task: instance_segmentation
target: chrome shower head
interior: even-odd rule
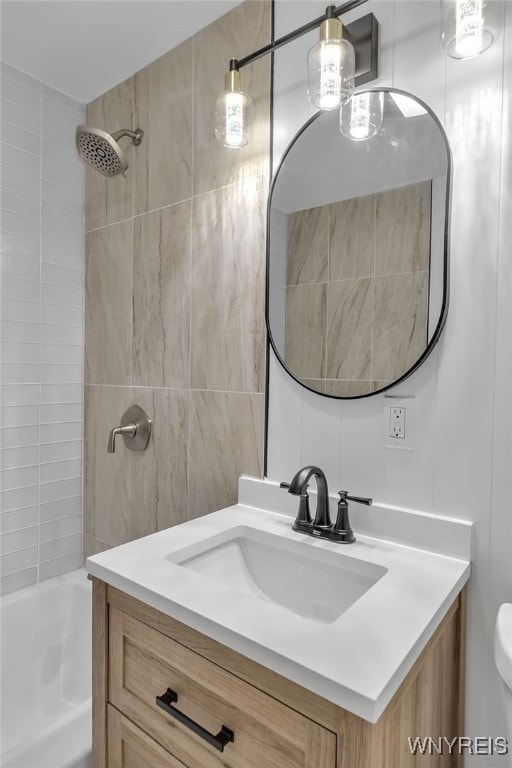
[[[125,136],[131,137],[134,145],[138,146],[141,142],[143,137],[143,131],[139,129],[135,131],[123,129],[111,135],[103,130],[81,125],[76,129],[76,144],[78,153],[85,162],[105,176],[110,177],[125,173],[129,166],[124,153],[118,143],[119,139]]]

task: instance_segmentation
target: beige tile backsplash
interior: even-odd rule
[[[270,1],[249,0],[87,106],[87,123],[110,131],[140,127],[144,132],[143,144],[133,148],[129,140],[121,140],[131,165],[126,176],[107,179],[90,170],[86,190],[87,217],[84,532],[84,549],[88,555],[235,502],[239,475],[262,473],[265,358],[264,300],[266,202],[268,179],[270,61],[264,60],[244,70],[246,88],[256,100],[254,142],[238,152],[221,147],[213,137],[215,98],[222,89],[230,57],[243,55],[270,40]],[[154,433],[146,452],[130,452],[119,439],[115,454],[106,454],[108,431],[119,424],[123,412],[136,402],[154,419]]]

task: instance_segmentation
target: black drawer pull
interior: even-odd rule
[[[164,695],[156,697],[156,704],[168,714],[176,719],[219,751],[223,752],[226,745],[230,742],[234,742],[234,733],[223,724],[218,734],[214,735],[177,709],[173,705],[178,699],[178,694],[169,687]]]

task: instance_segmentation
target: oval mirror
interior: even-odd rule
[[[320,112],[307,122],[290,144],[273,179],[268,210],[267,269],[267,326],[271,343],[280,362],[295,379],[309,389],[331,397],[358,398],[381,392],[411,374],[428,356],[439,337],[446,318],[448,299],[448,234],[451,155],[443,128],[429,107],[412,95],[391,88],[358,92],[342,111]]]

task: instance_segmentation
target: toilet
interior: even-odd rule
[[[496,664],[503,681],[503,685],[505,705],[505,711],[506,733],[502,734],[508,739],[509,751],[509,762],[512,767],[512,651],[512,603],[503,603],[499,609],[496,622],[494,647]]]

